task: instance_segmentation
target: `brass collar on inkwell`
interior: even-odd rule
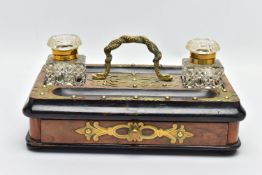
[[[50,38],[48,41],[48,45],[52,50],[52,58],[57,61],[70,61],[78,58],[78,54],[77,50],[80,45],[81,45],[81,41],[79,37],[76,35],[69,34],[65,34],[63,35],[55,35],[51,37]]]
[[[187,43],[186,47],[190,52],[190,59],[192,64],[206,65],[210,65],[215,63],[216,56],[216,52],[220,50],[220,46],[219,45],[216,41],[208,39],[201,39],[197,38],[193,40],[191,40]]]

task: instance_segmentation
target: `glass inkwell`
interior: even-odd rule
[[[80,86],[84,84],[86,80],[86,70],[85,63],[86,57],[83,55],[79,55],[77,49],[81,44],[81,40],[77,35],[69,34],[64,34],[60,35],[55,35],[50,37],[47,44],[52,50],[52,54],[48,56],[47,62],[44,67],[45,71],[45,80],[44,85],[55,85],[60,86],[58,85],[73,86]]]
[[[224,73],[224,69],[222,65],[219,60],[216,60],[216,52],[220,50],[219,44],[215,41],[208,39],[203,39],[197,38],[192,40],[188,41],[186,47],[190,52],[190,58],[184,58],[182,62],[182,78],[184,87],[189,88],[205,88],[209,89],[214,88],[223,88],[223,84],[222,77]]]

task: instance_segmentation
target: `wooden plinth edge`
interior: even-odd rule
[[[29,134],[32,139],[39,141],[41,141],[41,119],[30,118],[30,125]]]
[[[238,140],[239,124],[239,122],[232,122],[228,123],[228,139],[227,144],[235,144]]]

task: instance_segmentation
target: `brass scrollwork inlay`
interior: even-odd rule
[[[90,80],[90,84],[93,86],[100,87],[112,87],[131,88],[183,88],[181,80],[182,79],[178,76],[173,76],[173,81],[168,82],[164,82],[158,79],[155,75],[151,74],[147,74],[137,73],[135,76],[129,73],[112,73],[107,76],[106,82],[105,80]]]
[[[93,139],[93,141],[99,141],[100,136],[107,135],[112,136],[119,139],[125,139],[130,142],[140,142],[144,140],[153,140],[157,138],[165,137],[169,139],[171,144],[179,143],[183,143],[186,138],[194,137],[193,133],[186,131],[184,125],[181,125],[179,129],[177,125],[178,124],[173,123],[172,128],[166,129],[158,129],[157,127],[150,125],[145,125],[144,123],[140,122],[139,123],[133,122],[129,122],[126,124],[121,124],[111,127],[106,128],[101,126],[100,126],[99,122],[95,122],[92,124],[89,122],[87,122],[85,127],[80,128],[74,131],[80,135],[84,135],[88,141]],[[120,129],[126,129],[128,130],[127,134],[121,134],[117,131]],[[147,135],[143,134],[143,130],[147,130],[146,129],[153,131],[151,134]]]

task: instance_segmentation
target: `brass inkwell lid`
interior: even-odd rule
[[[188,41],[186,47],[190,52],[191,63],[196,64],[208,65],[213,64],[215,63],[216,53],[216,52],[220,50],[220,46],[219,45],[216,41],[208,39],[195,38],[195,39]]]
[[[78,54],[77,50],[78,48],[82,43],[80,39],[77,35],[71,34],[62,34],[60,35],[54,35],[49,38],[47,45],[52,49],[53,55],[53,59],[59,61],[68,61],[72,60],[77,59],[77,54]]]

